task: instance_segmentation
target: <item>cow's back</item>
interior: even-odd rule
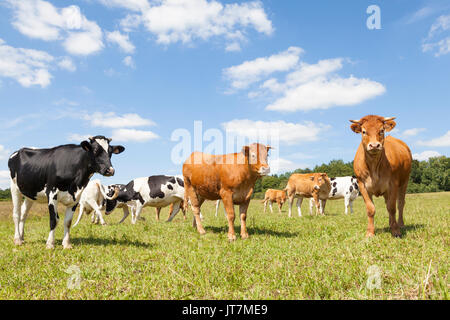
[[[288,183],[287,188],[288,193],[290,194],[294,193],[298,195],[303,195],[308,196],[312,195],[312,194],[314,190],[314,183],[315,182],[310,179],[313,174],[293,174],[289,179]]]

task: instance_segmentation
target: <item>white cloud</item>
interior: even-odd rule
[[[159,136],[154,133],[150,131],[146,131],[133,129],[118,129],[113,131],[112,135],[112,139],[115,141],[122,142],[145,142],[159,138]]]
[[[6,189],[10,188],[10,172],[6,170],[2,170],[4,171],[0,171],[0,189]]]
[[[130,56],[126,56],[123,60],[124,65],[125,65],[131,68],[135,68],[135,64],[133,58]]]
[[[346,78],[340,76],[335,73],[342,69],[344,62],[349,59],[338,58],[321,60],[314,64],[310,64],[298,61],[303,50],[297,47],[291,47],[286,51],[267,57],[260,58],[237,65],[223,70],[225,77],[230,80],[232,89],[247,89],[251,84],[259,83],[258,88],[254,89],[247,94],[250,99],[268,95],[274,101],[266,106],[266,110],[292,112],[301,110],[326,109],[336,106],[352,106],[382,94],[387,90],[383,85],[369,79],[357,78],[352,75]],[[285,79],[282,83],[276,78],[264,79],[275,72],[285,72]]]
[[[10,150],[6,149],[3,145],[0,145],[0,160],[2,160],[8,158],[10,154]]]
[[[130,42],[128,34],[123,34],[119,32],[121,31],[114,31],[112,32],[108,32],[106,33],[106,37],[109,42],[117,44],[124,52],[129,53],[133,53],[135,50],[135,46]]]
[[[0,38],[0,76],[11,78],[15,80],[25,87],[36,85],[43,87],[47,87],[50,83],[52,77],[48,69],[50,68],[50,64],[54,59],[54,57],[45,52],[31,49],[16,48],[6,45],[4,41]]]
[[[233,42],[235,43],[230,43],[230,44],[226,46],[225,50],[229,52],[236,52],[241,51],[241,47],[239,43],[237,42]]]
[[[64,57],[58,62],[58,66],[61,68],[69,71],[72,72],[76,71],[76,67],[72,59],[68,57]]]
[[[125,31],[130,31],[136,28],[141,24],[151,33],[155,36],[158,43],[167,45],[178,42],[189,43],[197,39],[207,40],[213,37],[223,37],[228,41],[236,42],[236,39],[245,40],[244,31],[251,28],[260,33],[268,35],[272,34],[274,29],[260,1],[254,1],[243,3],[235,3],[223,4],[215,0],[178,0],[136,1],[102,0],[102,3],[108,6],[124,8],[134,12],[128,15],[119,23]]]
[[[242,63],[242,64],[225,69],[223,71],[224,76],[231,81],[231,86],[236,89],[242,89],[246,88],[252,83],[260,81],[262,77],[267,76],[275,72],[286,71],[290,70],[298,63],[300,54],[303,52],[303,49],[296,47],[290,47],[289,49],[280,53],[272,55],[268,57],[264,57]]]
[[[431,140],[425,141],[418,141],[419,146],[420,145],[434,147],[450,147],[450,129],[449,131],[441,137],[436,138]]]
[[[117,115],[113,112],[106,113],[96,112],[92,114],[87,114],[83,116],[83,120],[89,121],[91,126],[96,127],[120,128],[133,127],[149,126],[153,126],[156,124],[151,120],[143,118],[137,114],[129,113],[131,114],[125,114],[121,116]]]
[[[299,144],[305,142],[315,141],[319,139],[320,134],[331,127],[328,126],[311,122],[297,123],[291,123],[283,121],[263,122],[265,121],[254,121],[246,119],[236,119],[228,122],[222,123],[222,126],[227,133],[248,138],[253,141],[277,141],[289,144]]]
[[[269,173],[274,174],[281,174],[286,172],[290,172],[294,171],[298,169],[303,169],[308,167],[308,165],[304,164],[294,163],[294,162],[287,159],[279,158],[274,159],[269,157],[269,160],[268,160],[271,172]]]
[[[411,137],[415,136],[420,133],[426,131],[426,129],[424,128],[411,128],[413,129],[408,129],[403,132],[402,135],[405,137]]]
[[[334,77],[330,79],[326,78],[318,78],[306,83],[301,84],[293,88],[290,88],[283,92],[283,96],[267,106],[266,110],[289,112],[299,111],[300,110],[304,111],[318,109],[327,109],[336,106],[351,106],[385,93],[385,88],[382,84],[366,79],[360,79],[352,76],[347,78]]]
[[[434,52],[434,56],[437,57],[450,53],[450,36],[447,35],[450,28],[450,15],[443,15],[439,17],[435,21],[431,26],[429,31],[428,36],[423,42],[422,47],[422,52]],[[445,37],[440,40],[436,40],[437,37],[443,34],[447,34]]]
[[[77,143],[81,143],[83,141],[88,140],[88,138],[94,136],[87,134],[89,135],[74,134],[70,134],[68,137],[68,141]]]
[[[94,22],[87,19],[81,12],[79,7],[74,5],[62,8],[57,8],[47,1],[39,0],[7,0],[14,11],[13,26],[21,33],[29,37],[46,41],[63,41],[63,46],[70,54],[79,55],[87,55],[95,53],[99,51],[103,48],[103,44],[102,40],[103,34],[100,27]]]
[[[436,151],[423,151],[425,152],[413,154],[413,159],[420,161],[427,161],[428,159],[434,157],[438,157],[442,155]]]

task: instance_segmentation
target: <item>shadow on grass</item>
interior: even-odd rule
[[[408,233],[408,232],[422,229],[426,228],[424,224],[414,224],[408,225],[408,224],[401,228],[401,238],[405,237]],[[390,227],[383,227],[385,228],[381,228],[375,229],[375,233],[391,233],[391,231]]]
[[[153,245],[136,240],[122,239],[110,239],[98,238],[76,237],[72,237],[71,240],[71,244],[74,246],[90,245],[101,246],[118,245],[138,247],[151,248]],[[56,240],[54,244],[58,244],[58,240]],[[46,241],[42,241],[45,246]]]
[[[281,232],[268,229],[263,229],[256,227],[247,227],[247,231],[251,237],[251,235],[265,235],[281,237],[288,238],[292,238],[297,236],[300,234],[297,232],[291,232],[285,231]],[[214,233],[227,233],[228,231],[228,227],[220,227],[208,226],[204,226],[204,227],[206,231],[210,231]],[[238,235],[240,231],[240,227],[236,227],[235,230]]]

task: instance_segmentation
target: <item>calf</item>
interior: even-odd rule
[[[286,191],[284,190],[268,189],[265,194],[265,197],[263,201],[264,205],[264,213],[266,213],[267,204],[269,203],[269,205],[271,213],[273,213],[272,203],[275,202],[278,204],[279,213],[281,213],[281,210],[283,205],[286,201],[287,198]]]
[[[329,200],[345,199],[345,214],[348,214],[348,207],[353,214],[353,202],[359,195],[359,189],[357,179],[355,176],[349,176],[343,177],[330,178],[331,188],[328,199]],[[312,197],[310,200],[310,214],[312,214],[312,209],[314,205],[314,201]]]
[[[405,197],[411,169],[412,161],[412,156],[409,147],[402,141],[391,136],[385,137],[385,133],[390,131],[397,125],[393,117],[387,118],[374,115],[369,115],[357,120],[349,120],[352,122],[351,129],[356,133],[362,133],[362,140],[357,150],[354,161],[354,171],[358,180],[359,189],[361,194],[364,199],[367,211],[368,219],[367,237],[374,236],[374,223],[375,207],[373,201],[373,196],[383,196],[389,213],[389,222],[392,235],[396,237],[402,236],[400,228],[404,226],[403,215],[403,211],[405,203]],[[398,203],[399,218],[399,222],[396,221],[396,203]]]
[[[27,215],[34,201],[47,203],[50,217],[50,231],[47,243],[47,248],[54,248],[54,234],[59,218],[57,211],[57,204],[61,203],[67,208],[65,213],[63,247],[67,249],[71,248],[69,233],[73,216],[83,191],[94,173],[99,173],[105,176],[113,176],[115,172],[110,160],[112,155],[122,153],[125,148],[121,146],[110,146],[111,139],[100,136],[96,136],[78,145],[70,144],[48,149],[38,149],[24,148],[12,154],[8,162],[11,178],[11,189],[13,205],[13,218],[15,226],[15,232],[14,241],[17,246],[23,244],[24,238],[24,226]]]
[[[91,180],[86,187],[83,192],[81,196],[79,204],[80,204],[78,218],[76,222],[73,226],[74,227],[79,223],[84,213],[89,215],[93,210],[94,212],[92,219],[94,223],[99,221],[102,225],[106,225],[106,224],[103,218],[101,210],[105,205],[107,200],[112,200],[116,199],[120,191],[119,187],[115,186],[109,186],[107,192],[105,189],[100,180]],[[108,193],[112,193],[112,196],[109,196]]]
[[[198,152],[193,152],[183,165],[183,173],[185,185],[185,206],[190,200],[195,219],[194,224],[201,235],[206,233],[201,223],[200,212],[201,206],[205,200],[223,200],[224,206],[227,213],[228,225],[228,239],[231,241],[237,240],[234,229],[235,214],[234,209],[234,204],[240,205],[241,230],[241,236],[243,239],[248,238],[246,226],[246,215],[256,180],[266,175],[271,171],[267,162],[268,152],[272,147],[256,143],[249,146],[244,146],[242,152],[224,155],[211,155]]]
[[[152,176],[150,177],[138,178],[133,180],[120,190],[117,198],[113,200],[106,200],[106,214],[110,213],[119,206],[125,209],[129,205],[132,209],[132,224],[135,224],[140,217],[143,208],[149,206],[159,208],[165,207],[171,204],[174,204],[173,212],[171,214],[168,221],[172,221],[180,209],[181,204],[184,199],[184,185],[183,181],[180,177],[170,176]],[[126,219],[129,214],[128,210],[124,211],[124,216],[120,222],[121,223]]]
[[[301,218],[301,205],[303,201],[303,198],[313,198],[315,202],[317,211],[323,215],[325,210],[326,201],[330,192],[331,188],[330,180],[326,173],[312,173],[308,174],[292,174],[289,179],[287,186],[284,190],[286,190],[289,201],[289,217],[292,217],[292,206],[295,198],[298,198],[297,202],[298,214]]]

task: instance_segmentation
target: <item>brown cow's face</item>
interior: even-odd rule
[[[259,176],[267,176],[270,172],[270,168],[268,164],[268,153],[271,148],[270,146],[263,145],[261,144],[255,143],[248,146],[244,146],[242,152],[248,160],[248,162],[252,168],[252,171],[256,172]]]
[[[362,133],[362,143],[365,150],[370,154],[376,155],[382,151],[384,147],[385,136],[385,132],[391,131],[396,125],[395,121],[392,121],[396,118],[385,118],[377,116],[367,116],[357,121],[351,120],[352,123],[351,128],[355,133]]]
[[[311,176],[311,180],[314,181],[314,188],[315,190],[319,190],[324,186],[326,185],[328,177],[326,173],[316,173],[318,174],[314,174],[314,176]]]

